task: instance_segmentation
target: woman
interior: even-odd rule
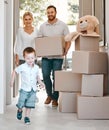
[[[15,44],[14,49],[15,59],[15,63],[18,67],[18,65],[24,63],[24,59],[22,54],[23,50],[27,47],[33,47],[35,50],[35,38],[37,37],[38,33],[38,29],[32,26],[33,20],[33,16],[31,12],[25,12],[23,16],[23,24],[24,26],[19,28],[16,36]]]

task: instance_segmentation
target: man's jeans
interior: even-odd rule
[[[55,76],[54,72],[57,70],[61,70],[62,69],[63,59],[54,59],[42,58],[42,70],[43,78],[46,88],[47,95],[51,97],[52,99],[57,101],[59,96],[59,92],[58,91],[54,91],[54,87],[55,85],[54,86],[55,81],[53,80],[55,80]]]

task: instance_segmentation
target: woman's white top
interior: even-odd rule
[[[19,56],[19,58],[20,60],[24,60],[23,55],[23,50],[27,47],[33,47],[35,50],[35,39],[38,35],[38,29],[36,28],[34,28],[34,31],[30,34],[29,34],[26,32],[25,32],[23,28],[19,28],[17,32],[15,43],[14,48],[14,54],[18,54]]]
[[[35,92],[37,89],[37,78],[39,75],[39,66],[35,64],[34,65],[33,67],[28,66],[28,65],[29,64],[25,63],[20,65],[14,70],[19,74],[21,74],[21,87],[19,88],[24,89],[22,90],[29,92],[27,91],[31,91],[32,88]]]

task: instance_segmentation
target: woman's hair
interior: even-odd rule
[[[33,20],[33,14],[30,12],[25,12],[23,16],[23,20],[26,16],[30,16]]]
[[[25,57],[25,53],[30,54],[30,53],[34,53],[36,57],[36,52],[32,47],[28,47],[24,49],[23,52],[23,57]]]

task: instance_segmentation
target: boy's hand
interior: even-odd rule
[[[40,84],[40,89],[44,89],[45,88],[45,84],[43,83]]]

